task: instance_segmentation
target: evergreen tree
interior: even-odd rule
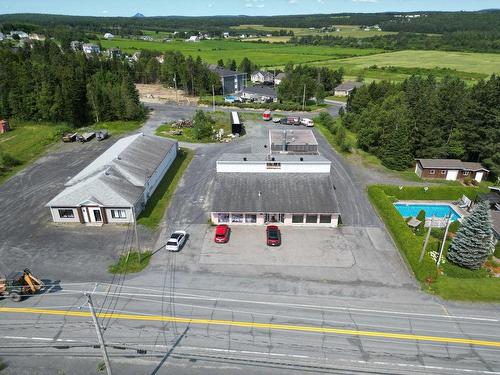
[[[214,120],[206,113],[202,110],[197,110],[194,116],[193,121],[193,131],[194,137],[198,140],[210,137],[212,133],[212,125],[214,124]]]
[[[465,217],[459,229],[450,246],[447,256],[448,260],[460,266],[471,269],[478,269],[483,265],[487,258],[494,251],[492,225],[488,202],[481,202],[476,205],[470,215]]]

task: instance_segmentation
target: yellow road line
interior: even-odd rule
[[[322,327],[281,324],[223,320],[207,319],[200,319],[164,316],[127,314],[115,313],[97,313],[98,318],[108,318],[132,320],[170,322],[193,324],[199,324],[240,327],[273,330],[292,331],[296,331],[316,333],[328,333],[342,335],[370,337],[398,339],[403,340],[461,344],[500,348],[500,342],[462,338],[432,336],[384,332],[357,330]],[[90,312],[29,308],[20,308],[0,307],[0,313],[18,313],[48,315],[63,315],[69,317],[90,317]]]

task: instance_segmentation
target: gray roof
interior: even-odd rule
[[[275,78],[275,79],[282,80],[286,78],[287,78],[287,74],[283,72],[279,73],[278,73]]]
[[[273,174],[253,173],[218,173],[215,180],[212,210],[214,212],[266,212],[289,213],[339,213],[332,182],[329,174],[312,174],[282,173]]]
[[[250,75],[254,76],[252,75],[262,74],[264,78],[264,79],[268,80],[267,79],[271,80],[274,79],[274,74],[270,72],[266,71],[255,71]]]
[[[282,145],[286,134],[286,139],[287,145],[319,145],[315,137],[313,132],[310,130],[294,130],[269,130],[271,144],[275,144]]]
[[[277,95],[276,90],[272,87],[261,85],[256,85],[258,86],[253,86],[247,87],[242,90],[242,93],[254,94],[264,96],[275,98],[277,97]]]
[[[161,137],[145,135],[141,133],[120,139],[84,169],[65,184],[66,188],[45,206],[70,207],[78,206],[88,200],[103,206],[126,207],[134,205],[140,197],[148,180],[165,158],[167,154],[173,147],[177,147],[177,142]]]
[[[500,239],[500,211],[489,211],[491,212],[492,224],[493,229],[496,233],[496,238],[499,239]]]
[[[346,81],[336,87],[335,88],[336,91],[351,91],[355,88],[358,88],[363,86],[363,83],[361,82]]]
[[[476,171],[480,170],[489,171],[483,167],[480,163],[468,162],[463,162],[458,159],[415,159],[421,164],[424,169],[452,169],[465,170]]]
[[[271,158],[274,158],[274,161],[283,162],[283,163],[292,162],[302,161],[305,163],[311,162],[317,164],[331,164],[331,161],[324,157],[317,155],[299,154],[301,155],[293,154],[283,154],[279,153],[270,155],[265,153],[239,154],[235,154],[227,153],[221,156],[217,162],[219,163],[239,161],[243,161],[245,157],[247,161],[252,162],[258,161],[267,162],[271,161]]]
[[[209,70],[217,74],[221,77],[229,77],[237,75],[245,75],[247,74],[243,72],[239,72],[223,68],[212,64],[213,65],[209,65]]]

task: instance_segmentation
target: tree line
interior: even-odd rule
[[[140,103],[131,72],[128,66],[116,60],[101,59],[96,56],[88,58],[81,53],[75,53],[63,50],[50,39],[42,43],[38,42],[34,43],[33,48],[12,48],[7,45],[0,45],[0,60],[2,64],[0,71],[0,117],[34,121],[65,122],[74,126],[81,126],[95,121],[134,120],[144,118],[144,108]]]
[[[342,116],[342,125],[357,134],[358,147],[377,156],[384,165],[392,169],[403,170],[413,165],[414,158],[457,158],[466,161],[481,162],[497,176],[500,176],[500,77],[494,75],[471,87],[467,86],[464,81],[458,78],[446,77],[440,83],[432,76],[412,76],[401,83],[375,82],[354,90],[347,102],[346,111]]]

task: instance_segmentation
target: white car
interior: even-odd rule
[[[187,237],[187,233],[184,231],[178,230],[173,233],[168,240],[167,243],[165,247],[167,251],[171,251],[176,252],[180,251],[185,242]]]
[[[314,124],[313,120],[312,120],[308,118],[302,118],[301,120],[301,124],[306,126],[307,127],[313,127],[314,125]]]

